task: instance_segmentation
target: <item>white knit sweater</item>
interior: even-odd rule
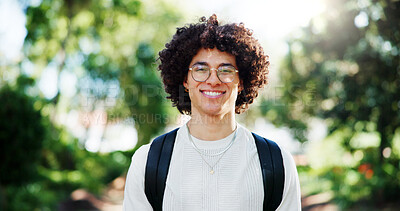
[[[237,136],[233,144],[224,155],[214,156],[203,156],[210,165],[214,165],[221,156],[223,156],[214,167],[214,174],[210,174],[210,168],[193,146],[188,138],[188,130],[185,124],[178,130],[167,178],[162,210],[171,211],[188,210],[192,211],[201,210],[241,210],[245,211],[262,210],[264,193],[260,163],[254,139],[250,131],[238,124]],[[144,181],[145,167],[150,143],[139,148],[133,156],[131,165],[128,172],[125,188],[124,205],[124,211],[141,211],[152,210],[151,206],[147,200],[144,190]],[[300,197],[300,189],[296,167],[292,157],[288,152],[281,148],[285,170],[285,181],[282,201],[277,210],[301,210]],[[197,147],[207,154],[213,154],[221,151],[229,144],[233,137],[234,133],[223,139],[215,141],[203,141],[191,136]]]

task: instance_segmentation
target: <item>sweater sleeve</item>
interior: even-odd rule
[[[144,183],[145,167],[150,144],[146,144],[139,148],[135,153],[132,158],[131,164],[128,171],[126,181],[124,194],[123,209],[125,211],[139,210],[144,211],[151,211],[152,207],[148,201],[144,191]]]
[[[299,180],[297,171],[295,163],[290,153],[285,150],[281,147],[282,155],[284,163],[285,173],[285,179],[283,195],[282,200],[280,205],[277,209],[277,211],[296,210],[300,211],[301,209],[301,196]]]

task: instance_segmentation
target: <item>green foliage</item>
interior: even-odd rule
[[[34,181],[38,177],[35,165],[38,161],[45,133],[45,129],[42,123],[42,118],[39,111],[35,110],[33,106],[33,99],[23,93],[13,89],[9,86],[5,86],[0,89],[0,120],[0,161],[1,159],[0,168],[0,186],[25,184]]]
[[[144,2],[135,0],[93,1],[68,1],[58,0],[54,1],[44,0],[38,7],[27,7],[27,25],[28,33],[24,47],[25,54],[30,61],[36,64],[36,74],[40,75],[45,66],[57,66],[58,75],[65,71],[74,74],[78,80],[76,89],[78,95],[82,93],[81,103],[77,100],[66,109],[82,109],[89,112],[95,110],[98,105],[103,105],[111,121],[116,122],[133,117],[139,137],[138,146],[149,142],[151,138],[161,132],[168,120],[167,115],[170,103],[166,101],[159,76],[156,72],[156,54],[163,46],[174,30],[173,25],[181,18],[176,8],[161,1]],[[57,104],[63,97],[60,90],[53,100]],[[63,80],[59,76],[58,81]]]
[[[296,108],[289,105],[285,105],[281,100],[277,100],[273,101],[262,98],[261,103],[259,107],[261,114],[266,117],[269,121],[273,122],[278,126],[286,125],[292,128],[292,133],[295,138],[301,142],[306,142],[306,135],[305,131],[307,128],[307,124],[301,119],[304,118],[304,114],[299,112],[293,112]]]
[[[329,1],[328,10],[320,17],[313,20],[308,27],[304,28],[297,37],[289,40],[289,52],[284,63],[281,76],[284,86],[282,101],[289,108],[282,112],[288,119],[278,119],[277,122],[283,122],[298,130],[305,130],[309,119],[315,116],[324,119],[329,129],[329,136],[323,141],[322,146],[312,151],[310,157],[312,170],[316,176],[320,176],[332,182],[330,188],[334,191],[336,200],[344,207],[363,199],[375,204],[389,202],[398,199],[400,190],[399,169],[400,156],[390,152],[394,149],[394,135],[400,124],[400,61],[399,57],[400,49],[400,5],[398,1],[373,0],[369,1],[357,1]]]
[[[175,24],[182,18],[176,7],[161,0],[148,1],[130,0],[103,0],[99,1],[87,0],[42,0],[36,5],[27,5],[26,12],[28,34],[23,45],[23,57],[20,62],[2,67],[0,83],[11,84],[14,88],[5,88],[3,93],[17,90],[13,96],[1,95],[0,116],[2,120],[0,129],[2,160],[1,167],[0,206],[6,210],[56,210],[59,202],[67,199],[73,191],[80,187],[100,196],[106,185],[118,177],[123,176],[128,168],[133,151],[107,153],[89,152],[84,148],[87,137],[74,137],[62,118],[71,111],[89,115],[98,109],[107,113],[107,125],[133,119],[139,138],[137,147],[149,142],[151,138],[160,133],[170,119],[171,109],[170,103],[166,101],[156,66],[156,55],[173,33]],[[56,95],[46,99],[38,85],[48,69],[55,70],[57,86]],[[66,81],[65,74],[75,79],[77,83],[71,83],[69,87],[74,94],[67,93],[60,84]],[[86,135],[89,127],[99,122],[88,122],[83,128]]]
[[[40,112],[34,108],[36,103],[42,101],[41,99],[33,99],[22,92],[32,85],[32,80],[23,75],[18,78],[16,89],[7,85],[1,88],[0,93],[1,108],[0,113],[1,119],[6,120],[0,122],[1,163],[0,168],[2,173],[0,178],[1,200],[0,207],[4,210],[31,210],[36,208],[52,210],[56,209],[59,202],[68,198],[70,193],[79,188],[85,189],[95,194],[101,194],[106,185],[125,172],[130,161],[123,152],[113,152],[108,154],[90,153],[81,147],[79,143],[64,130],[55,127],[48,118],[42,116]]]
[[[137,57],[135,66],[130,67],[131,71],[124,72],[120,81],[123,87],[125,87],[124,99],[129,105],[130,112],[135,120],[136,128],[142,133],[138,133],[138,142],[137,147],[147,143],[154,135],[159,133],[166,125],[168,120],[168,115],[171,107],[166,100],[166,96],[161,83],[159,79],[160,77],[158,73],[154,71],[148,71],[155,68],[154,61],[154,51],[149,44],[140,44],[136,53]],[[167,106],[162,106],[163,103],[168,103]]]
[[[13,184],[3,184],[4,210],[25,210],[40,209],[55,210],[60,202],[68,199],[71,192],[77,189],[85,189],[96,195],[101,195],[106,186],[116,178],[120,176],[125,172],[130,161],[124,153],[118,151],[106,154],[91,153],[82,148],[72,137],[62,129],[56,128],[52,128],[51,122],[44,118],[43,123],[46,127],[44,139],[40,153],[34,158],[40,162],[32,162],[33,159],[29,160],[20,160],[25,162],[24,166],[28,165],[35,170],[35,180],[27,181],[23,183]],[[18,176],[26,178],[25,170],[21,170]],[[1,149],[9,149],[6,147]]]

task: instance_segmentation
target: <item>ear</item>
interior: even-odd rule
[[[183,82],[183,86],[187,89],[188,89],[187,78],[185,78]]]

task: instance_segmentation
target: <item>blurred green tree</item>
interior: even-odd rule
[[[296,137],[303,141],[307,141],[305,134],[310,119],[316,116],[324,119],[329,129],[328,139],[332,139],[340,145],[345,150],[342,155],[347,159],[347,163],[329,165],[320,173],[335,183],[334,190],[337,198],[349,203],[363,199],[368,199],[377,204],[398,200],[400,191],[400,153],[399,148],[400,116],[400,2],[387,0],[341,0],[337,1],[327,1],[326,11],[321,16],[312,20],[309,26],[298,32],[289,42],[289,51],[281,71],[281,77],[283,84],[283,93],[282,102],[284,106],[273,106],[272,102],[264,101],[266,115],[271,110],[279,114],[275,121],[278,124],[286,123],[297,131]],[[335,155],[335,153],[318,154],[324,157]],[[342,157],[330,157],[330,159],[344,161]],[[350,180],[349,175],[356,175]],[[331,149],[324,149],[325,153]],[[320,157],[314,159],[325,159]]]
[[[51,100],[55,106],[52,119],[56,119],[55,114],[73,109],[82,110],[89,113],[101,107],[106,111],[108,117],[101,117],[110,122],[116,122],[133,117],[138,134],[138,146],[149,142],[151,138],[162,131],[168,120],[168,106],[163,94],[155,63],[156,52],[161,49],[172,32],[173,26],[181,17],[177,9],[161,0],[155,0],[150,2],[136,0],[88,1],[64,0],[44,0],[38,5],[31,5],[26,9],[28,33],[24,45],[25,63],[34,63],[34,70],[31,74],[37,81],[46,68],[53,67],[57,73],[57,94]],[[73,74],[77,79],[75,96],[64,96],[60,86],[63,73]],[[89,124],[103,124],[98,122],[92,122]]]
[[[174,26],[182,17],[178,7],[162,0],[145,1],[135,0],[103,0],[99,1],[87,0],[44,0],[40,1],[20,1],[27,4],[25,9],[27,21],[26,26],[28,33],[23,45],[23,55],[18,63],[4,63],[8,66],[1,66],[0,76],[1,98],[0,110],[1,118],[1,149],[2,153],[1,174],[1,203],[7,200],[4,210],[54,210],[59,202],[68,198],[71,192],[79,188],[83,188],[99,196],[105,186],[127,170],[132,152],[113,152],[109,153],[89,152],[84,148],[86,138],[76,138],[65,125],[65,115],[75,109],[82,119],[86,115],[91,122],[84,122],[87,131],[90,125],[101,124],[110,124],[132,120],[138,132],[137,147],[149,142],[151,138],[161,132],[170,119],[172,110],[170,105],[165,99],[161,83],[156,70],[156,53],[161,49],[173,32]],[[40,86],[41,83],[52,83],[54,79],[57,86],[54,95],[45,93],[52,86]],[[89,117],[99,108],[105,116],[98,117],[105,122]],[[53,80],[45,74],[55,71],[56,76]],[[67,84],[69,90],[64,89],[62,84]]]
[[[42,117],[39,111],[34,109],[34,100],[19,90],[15,90],[8,86],[5,86],[0,89],[0,100],[1,104],[0,115],[0,165],[0,199],[3,199],[0,203],[0,208],[5,206],[7,198],[5,197],[3,188],[12,185],[17,186],[26,184],[38,180],[39,176],[35,167],[39,162],[40,154],[45,134],[45,128],[42,122]],[[23,86],[31,81],[28,80],[19,80],[20,83],[24,82]]]

